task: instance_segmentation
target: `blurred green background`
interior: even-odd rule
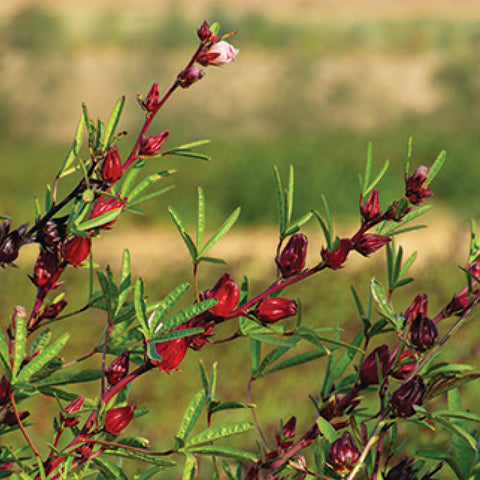
[[[114,231],[102,235],[95,252],[100,264],[118,266],[122,248],[131,248],[135,272],[147,279],[150,299],[158,299],[189,275],[186,250],[174,236],[165,209],[172,204],[191,224],[197,184],[206,190],[209,227],[213,228],[238,205],[243,205],[239,226],[216,252],[229,262],[228,268],[239,281],[245,272],[255,292],[272,279],[276,218],[272,168],[275,163],[285,175],[289,164],[295,165],[297,192],[295,214],[321,206],[320,195],[325,194],[342,233],[351,232],[357,215],[358,176],[363,170],[368,141],[372,141],[376,168],[389,158],[391,169],[381,187],[383,205],[403,194],[403,166],[408,136],[413,135],[413,165],[431,164],[442,149],[447,149],[447,163],[434,185],[434,213],[425,218],[432,227],[405,244],[407,251],[419,250],[416,284],[406,287],[396,301],[402,311],[418,292],[429,293],[432,313],[445,304],[464,279],[456,266],[465,261],[469,217],[479,218],[478,186],[480,182],[479,92],[480,88],[480,7],[475,1],[401,2],[287,0],[270,2],[160,1],[37,1],[3,0],[0,6],[0,153],[1,164],[0,213],[13,216],[13,225],[32,220],[33,196],[42,197],[46,183],[51,182],[70,145],[84,101],[92,115],[106,120],[118,96],[126,95],[127,104],[120,128],[130,132],[120,150],[125,153],[134,140],[143,116],[135,101],[137,92],[145,93],[156,80],[165,91],[196,47],[196,29],[203,19],[220,22],[223,31],[239,30],[231,42],[241,50],[234,64],[208,70],[204,79],[189,89],[177,92],[156,120],[150,133],[170,129],[169,147],[201,138],[211,138],[213,143],[201,148],[215,159],[211,164],[185,159],[169,160],[150,169],[179,168],[176,191],[145,206],[145,216],[125,216]],[[180,374],[165,375],[143,379],[135,393],[137,403],[146,398],[157,412],[130,429],[151,437],[155,449],[167,449],[185,404],[200,387],[196,364],[201,356],[209,366],[216,357],[220,358],[220,398],[246,400],[248,345],[239,341],[189,354]],[[384,279],[381,257],[369,262],[356,259],[341,272],[327,273],[287,292],[303,301],[307,325],[341,325],[346,331],[341,337],[349,341],[360,328],[348,288],[351,283],[366,293],[371,275]],[[260,416],[271,436],[281,418],[296,414],[304,427],[314,418],[306,394],[317,392],[322,379],[322,362],[263,381],[254,389]],[[18,270],[4,270],[0,305],[7,314],[14,304],[30,305],[34,293],[25,280],[33,265],[35,249],[28,247]],[[478,362],[480,330],[472,323],[452,341],[444,359]],[[101,331],[103,319],[93,314],[87,336],[83,320],[73,325],[76,337],[84,344],[69,351],[72,359],[84,352]],[[64,289],[72,307],[84,305],[87,278],[69,273]],[[317,227],[309,227],[311,263],[317,259],[322,239]],[[204,269],[201,288],[210,287],[225,269],[217,266]],[[445,440],[442,435],[422,435],[409,450]],[[51,427],[41,418],[34,418],[37,436]],[[480,391],[471,385],[465,401],[471,406]],[[76,299],[68,293],[76,288],[83,292]],[[241,411],[237,417],[243,421],[249,416]],[[243,445],[252,445],[253,433]]]

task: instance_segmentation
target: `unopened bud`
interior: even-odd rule
[[[393,369],[392,374],[394,378],[402,380],[408,377],[416,365],[416,358],[414,354],[410,351],[406,351],[401,353],[398,360],[397,366]]]
[[[411,335],[410,342],[420,351],[425,351],[429,349],[434,345],[438,335],[438,330],[434,322],[426,315],[422,313],[419,313],[411,326]]]
[[[122,210],[125,206],[125,202],[119,198],[100,196],[93,207],[90,215],[90,219],[96,218],[113,210],[118,209]],[[114,218],[114,219],[96,228],[105,229],[112,229],[117,219],[118,218]]]
[[[374,221],[379,219],[381,214],[380,207],[379,194],[379,190],[373,189],[367,198],[363,205],[363,198],[360,198],[360,208],[361,214],[363,218],[364,224],[369,224]]]
[[[363,361],[360,368],[360,380],[363,387],[366,387],[370,385],[375,385],[379,383],[379,369],[383,378],[388,371],[390,366],[390,353],[387,345],[383,344],[372,351]]]
[[[428,300],[428,296],[425,294],[421,294],[416,297],[412,303],[407,309],[404,314],[405,321],[407,324],[413,321],[417,317],[419,313],[427,315]]]
[[[187,88],[198,81],[205,76],[205,72],[203,68],[194,65],[184,70],[183,70],[178,74],[177,79],[178,84],[183,88]]]
[[[285,449],[292,445],[294,441],[296,426],[296,417],[292,416],[283,426],[282,431],[276,433],[276,438],[278,446]]]
[[[5,375],[2,375],[1,379],[0,380],[0,406],[2,406],[8,403],[10,398],[9,399],[10,393],[10,385]]]
[[[403,417],[408,417],[412,416],[416,413],[414,407],[415,405],[420,406],[422,403],[426,388],[424,381],[420,376],[415,376],[414,378],[400,386],[398,389],[393,392],[391,399],[391,406],[398,416]]]
[[[204,292],[203,298],[206,299],[215,298],[218,302],[208,310],[213,315],[221,317],[226,317],[234,310],[238,303],[240,296],[240,291],[238,286],[229,273],[225,273],[212,288]]]
[[[354,249],[363,256],[367,256],[375,252],[381,248],[392,240],[390,237],[382,235],[365,233],[354,241]]]
[[[104,427],[106,431],[112,435],[119,435],[127,426],[130,422],[134,414],[136,406],[125,406],[123,407],[113,408],[107,411],[105,415],[105,420]]]
[[[53,288],[52,280],[58,278],[57,274],[59,269],[59,263],[57,253],[48,251],[41,251],[36,261],[33,272],[33,276],[31,278],[33,282],[38,288],[42,288],[48,285]]]
[[[274,323],[280,320],[297,314],[298,308],[297,303],[294,301],[282,298],[272,297],[259,302],[254,309],[254,315],[261,323]]]
[[[109,385],[114,385],[122,379],[128,374],[129,364],[129,352],[125,351],[112,362],[109,366],[106,371],[106,377]]]
[[[276,260],[277,265],[284,278],[286,278],[297,274],[302,271],[305,266],[306,256],[308,241],[307,237],[303,234],[294,234],[290,239]]]
[[[335,472],[342,474],[346,474],[352,471],[353,468],[360,456],[360,452],[350,432],[345,431],[340,438],[334,441],[331,445],[328,453],[327,462]]]
[[[140,146],[139,154],[142,156],[151,156],[156,154],[160,149],[167,138],[169,134],[168,129],[158,134],[146,137],[147,138],[142,139]]]
[[[240,51],[236,49],[226,41],[221,41],[215,43],[201,51],[198,55],[196,59],[197,62],[204,66],[220,66],[235,60],[237,54]]]
[[[56,318],[66,306],[67,305],[67,301],[63,299],[59,300],[59,301],[49,305],[46,305],[39,316],[39,319],[44,319],[42,318],[51,319]]]
[[[156,353],[162,357],[162,361],[151,359],[151,362],[155,365],[162,371],[166,371],[168,373],[177,370],[178,365],[182,362],[186,354],[188,347],[187,339],[183,337],[164,342],[159,342],[155,343],[155,347]]]
[[[64,260],[70,263],[76,267],[81,266],[84,260],[89,256],[91,248],[91,238],[89,237],[74,236],[64,244],[62,249],[62,253]]]
[[[79,396],[68,405],[65,408],[65,414],[72,414],[81,410],[83,406],[85,398],[83,396]],[[64,425],[68,427],[73,427],[79,423],[79,417],[70,415],[66,416],[61,412],[60,418]]]
[[[340,240],[339,245],[333,252],[328,251],[326,248],[322,248],[321,253],[324,262],[326,267],[334,270],[341,268],[346,260],[349,253],[353,247],[352,240],[345,238]]]
[[[218,39],[216,37],[211,30],[209,25],[207,21],[205,20],[197,31],[198,36],[201,41],[204,42],[214,42]]]
[[[411,204],[418,205],[426,198],[434,195],[433,191],[427,188],[427,184],[426,183],[429,172],[429,169],[425,166],[419,166],[416,170],[413,175],[405,179],[405,195]]]
[[[155,110],[158,105],[159,101],[159,88],[158,83],[154,83],[150,89],[147,95],[143,98],[139,96],[139,102],[144,109],[149,113]]]
[[[413,480],[414,476],[418,469],[414,469],[413,464],[414,466],[414,460],[404,459],[391,469],[389,471],[384,480]]]
[[[102,163],[101,168],[101,176],[104,181],[110,183],[114,183],[120,179],[122,175],[122,163],[117,147],[113,145],[108,151]]]

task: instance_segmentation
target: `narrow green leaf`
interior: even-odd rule
[[[120,277],[119,292],[117,302],[117,306],[115,312],[115,317],[117,317],[121,310],[130,290],[131,276],[131,263],[129,250],[125,249],[123,252],[122,263],[122,269]]]
[[[79,153],[83,139],[84,130],[86,125],[85,113],[83,111],[82,113],[74,140],[72,145],[69,150],[59,171],[57,175],[60,179],[61,177],[66,175],[65,171],[70,167],[75,160]]]
[[[141,167],[140,165],[139,167],[138,162],[133,164],[126,173],[123,180],[120,192],[120,198],[130,197],[130,192],[132,188],[136,178],[140,171]]]
[[[252,367],[252,378],[256,378],[257,373],[258,371],[261,354],[261,342],[252,338],[250,338],[250,352]]]
[[[190,402],[185,411],[177,433],[176,437],[182,440],[186,440],[196,423],[205,404],[206,398],[206,394],[204,389],[197,392]]]
[[[327,355],[325,348],[324,350],[313,351],[304,353],[293,357],[278,363],[269,369],[264,371],[260,376],[265,376],[279,371],[297,366],[317,359]]]
[[[105,306],[108,314],[108,318],[111,319],[113,315],[112,314],[113,303],[114,301],[110,283],[105,272],[101,271],[97,271],[97,275],[101,287],[105,302]]]
[[[46,187],[44,206],[45,210],[47,213],[50,209],[52,205],[52,192],[51,187],[48,183]]]
[[[237,220],[240,214],[241,207],[237,207],[227,219],[220,227],[216,233],[210,238],[200,252],[198,256],[200,257],[204,256],[209,249],[215,244],[230,230]]]
[[[225,261],[219,258],[211,257],[206,257],[202,256],[198,258],[198,263],[203,262],[225,265],[226,263]]]
[[[445,461],[456,475],[458,479],[464,479],[464,474],[455,461],[448,452],[442,451],[421,451],[417,453],[418,456],[424,458],[437,460],[441,461]]]
[[[442,150],[430,168],[427,177],[425,184],[425,185],[429,185],[432,180],[437,176],[441,169],[446,159],[446,151]]]
[[[152,335],[156,332],[160,324],[164,319],[167,314],[185,293],[190,287],[189,283],[185,282],[178,286],[167,295],[155,308],[154,312],[149,320],[150,326],[150,331]],[[160,332],[168,330],[166,328],[161,328]]]
[[[125,97],[123,95],[116,103],[106,127],[104,135],[103,134],[102,150],[104,150],[108,147],[110,143],[116,128],[122,112],[125,101]]]
[[[286,216],[286,211],[285,198],[282,185],[280,174],[278,168],[275,166],[273,167],[274,173],[275,188],[277,200],[277,207],[279,215],[279,229],[280,237],[282,237],[285,231],[287,225]]]
[[[162,156],[169,155],[173,155],[187,157],[201,160],[206,161],[211,161],[211,157],[209,155],[203,154],[189,150],[190,149],[173,149],[164,152],[160,155]]]
[[[209,389],[209,382],[208,382],[206,370],[202,359],[200,359],[199,364],[201,379],[204,390],[206,395],[208,395]]]
[[[390,161],[386,160],[381,170],[377,176],[372,182],[369,186],[364,193],[364,196],[368,196],[370,193],[380,181],[383,177],[387,170],[389,166],[389,162]]]
[[[205,446],[193,447],[189,447],[187,451],[192,454],[196,454],[221,457],[234,459],[239,461],[246,462],[254,463],[259,460],[257,456],[249,452],[241,451],[237,450],[227,447],[212,445],[203,445]]]
[[[297,220],[287,228],[284,234],[284,238],[292,235],[296,233],[300,230],[300,227],[307,223],[314,215],[315,214],[311,211],[310,211]]]
[[[396,316],[387,298],[382,285],[377,281],[373,277],[370,284],[370,289],[373,297],[381,313],[386,319],[390,321],[397,331],[401,330],[403,321]]]
[[[177,187],[174,185],[170,185],[165,187],[150,194],[139,197],[137,197],[134,201],[130,202],[125,209],[131,212],[144,214],[140,210],[133,208],[135,206],[158,197],[175,189]]]
[[[162,328],[162,331],[167,331],[172,329],[192,318],[201,313],[207,310],[216,304],[216,299],[206,299],[208,300],[191,305],[169,317]]]
[[[186,455],[186,458],[182,476],[182,480],[195,480],[196,476],[196,460],[195,456],[191,455]]]
[[[412,265],[416,259],[417,257],[417,251],[414,251],[410,256],[405,262],[401,269],[400,268],[399,278],[403,277]]]
[[[287,338],[281,338],[277,337],[272,334],[258,334],[250,332],[249,331],[248,336],[264,343],[267,343],[272,345],[285,346],[291,347],[295,346],[299,339],[291,338],[293,337]]]
[[[7,344],[4,337],[2,333],[0,331],[0,359],[3,365],[4,370],[8,380],[10,381],[11,379],[12,371],[11,373],[10,362],[10,357],[9,357]]]
[[[410,167],[410,162],[412,154],[412,147],[413,137],[411,136],[409,136],[407,146],[407,150],[404,169],[406,175],[408,175],[408,174]]]
[[[161,343],[185,337],[202,333],[206,330],[200,327],[195,328],[191,328],[173,331],[159,335],[155,336],[149,340],[152,342]]]
[[[356,350],[352,348],[345,351],[329,372],[329,382],[332,384],[338,380],[345,371],[350,364],[356,354]],[[362,331],[354,339],[351,346],[354,347],[358,347],[361,343],[364,336]]]
[[[16,314],[15,327],[14,357],[12,373],[13,375],[12,379],[12,383],[15,383],[16,379],[25,355],[26,341],[26,319],[21,312],[17,310]]]
[[[254,408],[254,405],[244,404],[246,403],[235,401],[231,401],[227,402],[215,402],[216,404],[209,409],[212,414],[220,411],[227,410],[235,409]]]
[[[171,207],[169,207],[168,211],[183,240],[186,245],[193,263],[196,263],[199,256],[196,248],[191,238],[187,232],[186,228],[183,222],[177,212]]]
[[[145,335],[149,332],[148,320],[147,319],[146,309],[144,297],[144,287],[143,283],[141,279],[137,279],[135,287],[134,296],[134,300],[136,316],[138,320]]]
[[[36,373],[42,368],[51,360],[56,357],[59,352],[63,349],[66,344],[70,336],[67,332],[54,343],[42,351],[25,366],[23,368],[20,372],[17,377],[17,382],[23,382],[27,381],[30,377]]]
[[[418,217],[419,216],[427,212],[431,207],[431,205],[425,205],[406,214],[400,222],[395,222],[387,226],[381,231],[382,235],[392,235],[400,233],[399,231],[402,226]],[[406,230],[400,230],[403,232]]]
[[[148,463],[159,466],[164,467],[171,467],[176,466],[176,463],[154,455],[148,454],[148,452],[133,451],[124,449],[118,449],[112,450],[105,450],[105,455],[112,455],[117,457],[121,457],[128,458],[138,461],[142,463]]]
[[[204,233],[205,229],[205,198],[203,190],[200,186],[197,189],[198,198],[197,203],[198,201],[197,214],[197,224],[196,243],[196,247],[198,251],[200,250],[203,240]]]
[[[233,424],[223,425],[209,427],[200,433],[196,435],[186,442],[185,446],[188,447],[212,441],[234,435],[242,433],[249,430],[253,428],[252,424],[248,422],[241,422]]]
[[[101,472],[104,479],[107,480],[113,480],[117,479],[124,480],[128,480],[124,472],[117,466],[101,457],[98,457],[93,459],[94,464],[98,467]]]
[[[277,360],[283,355],[290,350],[290,347],[277,347],[267,354],[260,364],[260,365],[256,370],[256,376],[260,374],[266,368]]]
[[[458,436],[465,441],[468,446],[474,451],[476,451],[476,439],[470,434],[465,430],[458,425],[452,423],[447,421],[440,417],[433,417],[434,420],[452,433]]]
[[[61,385],[87,382],[99,379],[101,376],[101,370],[94,369],[96,370],[85,370],[70,372],[63,372],[59,373],[45,377],[34,382],[37,387],[41,387],[55,385]]]
[[[316,419],[316,423],[322,435],[331,443],[333,443],[339,436],[334,427],[326,420],[322,417],[320,416]]]
[[[327,224],[321,216],[315,209],[313,213],[317,219],[323,231],[328,250],[331,251],[332,241],[333,232],[330,231]]]
[[[84,231],[96,228],[103,225],[107,224],[116,219],[122,212],[123,208],[116,208],[109,211],[94,218],[88,220],[84,222],[78,223],[76,224],[76,228],[80,231]]]
[[[135,187],[130,193],[128,197],[131,204],[136,204],[135,199],[141,195],[146,190],[152,185],[158,181],[171,175],[177,172],[176,170],[166,170],[150,175],[144,179],[137,185]]]
[[[29,355],[31,356],[36,352],[40,352],[45,349],[45,348],[48,344],[50,342],[51,336],[51,332],[48,328],[44,328],[38,335],[37,337],[31,346],[29,351]]]
[[[196,147],[205,145],[211,143],[211,139],[203,139],[192,142],[174,148],[177,150],[182,150],[191,149]]]
[[[289,225],[291,221],[293,209],[294,189],[294,170],[293,165],[290,165],[289,170],[288,187],[286,193],[286,225]]]
[[[373,146],[371,140],[368,144],[367,153],[367,157],[364,177],[364,181],[362,191],[362,196],[364,197],[368,196],[366,192],[369,185],[372,165],[373,155]]]

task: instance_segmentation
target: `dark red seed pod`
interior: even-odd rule
[[[209,25],[207,21],[205,20],[197,31],[197,32],[199,39],[203,42],[208,42],[212,40],[212,36],[214,36],[213,32],[211,30]],[[213,41],[216,41],[216,37],[215,40]]]
[[[158,83],[154,83],[150,89],[147,95],[143,98],[140,97],[139,101],[142,107],[149,113],[155,110],[158,105],[159,99],[159,87]]]
[[[418,406],[422,404],[424,393],[425,395],[426,387],[424,381],[420,376],[415,376],[414,378],[400,386],[398,389],[393,392],[391,399],[391,404],[392,408],[397,415],[401,417],[409,417],[415,414],[414,405]]]
[[[59,269],[59,260],[56,252],[46,251],[40,251],[35,264],[32,277],[31,278],[33,282],[37,287],[42,288],[50,284],[50,287],[55,286],[51,283],[58,278],[57,274]]]
[[[9,402],[10,390],[10,385],[5,375],[2,375],[2,376],[0,380],[0,406],[2,406],[8,403]]]
[[[96,218],[113,210],[118,209],[122,210],[125,206],[125,202],[118,198],[110,197],[100,196],[93,207],[90,215],[90,219]],[[118,218],[114,218],[114,219],[96,228],[105,229],[112,229],[117,219]]]
[[[76,267],[81,266],[84,260],[89,256],[91,248],[91,237],[86,237],[74,236],[63,245],[62,252],[63,258],[74,266]]]
[[[383,344],[372,351],[363,361],[360,368],[360,380],[362,387],[366,387],[370,385],[375,385],[379,383],[379,366],[381,373],[383,379],[390,367],[390,353],[387,345]]]
[[[114,385],[122,379],[128,374],[129,366],[129,352],[125,351],[112,362],[106,370],[106,377],[109,385]]]
[[[402,380],[408,377],[416,365],[416,358],[414,354],[410,351],[406,351],[399,355],[397,366],[392,370],[392,376],[397,379]]]
[[[433,191],[427,188],[427,178],[429,173],[429,169],[424,166],[419,166],[416,170],[413,175],[405,179],[405,195],[411,204],[417,205],[421,203],[424,199],[434,195]]]
[[[419,313],[425,314],[426,316],[427,312],[428,302],[428,298],[426,294],[421,294],[416,297],[412,303],[407,309],[404,314],[405,321],[407,324],[413,321],[417,317]]]
[[[67,305],[67,301],[63,299],[59,300],[59,301],[49,305],[46,305],[43,310],[39,316],[39,319],[44,319],[42,318],[51,319],[56,318],[66,306]]]
[[[188,343],[185,337],[180,338],[164,342],[155,343],[155,347],[156,353],[162,357],[161,361],[153,359],[151,361],[154,365],[158,366],[160,370],[165,371],[168,373],[177,370],[178,365],[182,362],[186,354],[188,347]]]
[[[354,241],[354,248],[357,252],[366,257],[371,254],[375,252],[391,241],[391,237],[375,234],[371,234],[365,233]]]
[[[72,414],[81,410],[83,406],[85,398],[83,396],[79,396],[68,405],[64,409],[66,414]],[[61,413],[60,418],[66,427],[73,427],[79,423],[79,417],[75,416],[67,416]]]
[[[240,296],[240,291],[238,286],[229,273],[225,273],[212,288],[204,292],[203,297],[205,299],[209,299],[213,298],[217,300],[217,304],[210,308],[209,311],[212,315],[220,317],[226,317],[234,310],[238,303]]]
[[[422,313],[419,313],[413,322],[411,328],[411,334],[410,341],[413,346],[420,351],[425,351],[430,349],[435,343],[438,336],[438,330],[434,322],[426,315]]]
[[[5,413],[3,417],[0,421],[0,425],[3,424],[11,427],[16,425],[18,424],[17,419],[14,412],[10,407]],[[18,414],[20,421],[22,421],[30,415],[30,412],[26,411],[19,411]]]
[[[297,314],[298,308],[297,303],[291,300],[275,297],[268,298],[258,303],[253,312],[255,317],[262,323],[274,323],[280,320]]]
[[[205,73],[204,69],[196,65],[194,65],[180,72],[177,77],[177,81],[182,88],[187,88],[198,81],[204,77]]]
[[[140,146],[139,153],[142,156],[148,156],[155,155],[160,149],[167,138],[169,134],[168,129],[158,134],[146,137],[147,138],[142,139]]]
[[[380,207],[379,194],[379,190],[373,189],[367,198],[363,205],[363,197],[360,198],[360,210],[363,220],[363,224],[368,224],[379,219],[381,215]]]
[[[331,445],[328,453],[327,462],[335,472],[342,474],[349,474],[360,457],[360,452],[350,432],[345,431],[340,438],[334,441]]]
[[[341,239],[339,245],[335,251],[329,252],[327,248],[322,248],[321,253],[324,262],[326,267],[332,269],[337,269],[341,268],[346,260],[349,253],[353,249],[353,244],[351,240],[345,238]]]
[[[276,438],[278,446],[285,449],[292,445],[294,441],[296,426],[296,417],[292,416],[283,426],[282,431],[276,433]]]
[[[303,234],[293,234],[290,238],[285,247],[276,260],[277,265],[283,277],[286,278],[297,274],[302,271],[305,266],[306,256],[308,241],[307,237]]]
[[[389,471],[384,480],[413,480],[414,476],[418,469],[414,469],[413,464],[414,466],[414,460],[404,459],[391,469]]]
[[[136,406],[125,406],[123,407],[113,408],[107,411],[105,415],[105,421],[104,426],[105,430],[112,435],[119,435],[127,426],[130,422],[134,414]]]
[[[102,179],[106,182],[110,183],[114,183],[120,179],[122,175],[122,162],[118,150],[117,146],[112,146],[108,151],[102,163],[100,172]]]

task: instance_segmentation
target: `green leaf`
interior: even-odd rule
[[[426,185],[428,186],[433,179],[437,176],[441,169],[446,159],[446,151],[442,150],[430,168],[427,177],[425,184]]]
[[[42,368],[50,361],[56,357],[59,352],[63,349],[66,344],[70,336],[67,332],[54,343],[42,351],[25,366],[24,366],[17,377],[17,382],[23,382],[27,381],[30,377],[36,373]]]
[[[282,238],[286,229],[287,224],[286,213],[286,202],[282,184],[280,174],[278,168],[273,165],[274,173],[275,188],[277,200],[277,205],[279,216],[279,229],[280,237]]]
[[[329,228],[327,224],[321,216],[316,210],[313,210],[313,213],[317,219],[323,231],[328,250],[331,251],[332,244],[332,240],[333,232],[329,230]]]
[[[203,445],[205,446],[193,447],[189,447],[187,451],[192,454],[196,454],[229,458],[244,462],[249,462],[254,463],[259,460],[257,456],[249,452],[241,451],[226,447],[213,445]]]
[[[26,319],[18,309],[16,313],[15,326],[14,356],[12,375],[12,383],[15,383],[16,379],[25,355],[26,341]]]
[[[31,356],[36,352],[40,352],[45,349],[45,348],[48,344],[50,342],[51,336],[51,332],[48,328],[44,328],[38,335],[37,337],[31,346],[29,351],[29,355]]]
[[[316,423],[322,435],[331,443],[333,443],[339,436],[336,431],[334,427],[326,420],[322,417],[320,416],[316,419]]]
[[[367,191],[370,180],[371,170],[372,166],[373,152],[373,146],[371,140],[368,144],[367,151],[367,159],[365,169],[364,180],[362,190],[362,196],[365,197],[367,196]]]
[[[209,427],[200,433],[196,435],[186,442],[185,448],[203,443],[212,441],[234,435],[242,433],[249,430],[253,428],[252,424],[248,422],[241,422],[233,424],[223,425]]]
[[[133,208],[135,206],[155,198],[171,191],[175,189],[175,185],[170,185],[152,193],[138,198],[138,197],[125,208],[130,212],[143,214],[144,213],[140,210]]]
[[[120,117],[122,112],[126,97],[122,96],[115,105],[107,125],[105,131],[103,138],[102,145],[102,150],[104,150],[108,147],[110,143],[118,123]]]
[[[196,476],[196,460],[195,456],[191,455],[186,455],[186,458],[182,476],[182,480],[195,480]]]
[[[205,198],[203,190],[200,186],[197,189],[198,200],[197,219],[196,247],[198,252],[200,250],[203,240],[205,229]]]
[[[336,382],[343,374],[353,359],[357,351],[353,349],[349,349],[344,352],[340,358],[335,364],[335,366],[331,369],[329,377],[329,382],[332,383]],[[363,339],[363,331],[356,336],[352,342],[351,347],[358,347],[361,343]]]
[[[86,222],[77,223],[75,226],[77,230],[82,231],[90,230],[109,223],[117,218],[122,212],[123,208],[119,207],[111,210],[94,218],[84,221]]]
[[[327,355],[325,348],[323,351],[315,351],[303,353],[278,363],[266,371],[262,372],[261,376],[265,376],[275,372],[303,364],[317,359]]]
[[[173,290],[156,306],[153,314],[150,319],[150,324],[149,329],[152,336],[155,333],[160,324],[164,319],[167,314],[171,309],[179,300],[183,296],[190,286],[186,281],[178,286]],[[159,331],[165,331],[166,329],[165,327]]]
[[[370,193],[380,181],[383,177],[387,170],[389,166],[389,162],[390,161],[386,160],[381,170],[377,176],[372,182],[366,190],[365,189],[364,196],[366,196],[370,194]]]
[[[256,378],[266,368],[273,363],[290,350],[290,346],[286,347],[282,346],[274,349],[269,352],[262,361],[255,371]]]
[[[84,112],[82,113],[74,140],[72,145],[69,150],[59,171],[57,175],[60,179],[68,173],[63,173],[72,165],[79,153],[83,139],[84,130],[86,125]]]
[[[199,257],[204,256],[209,249],[215,244],[230,230],[237,220],[240,214],[241,207],[237,207],[227,219],[220,227],[218,231],[210,238],[199,253]]]
[[[401,269],[399,274],[399,278],[403,277],[412,265],[417,257],[417,251],[414,251],[406,261]]]
[[[291,347],[295,346],[298,341],[298,337],[297,339],[291,337],[289,338],[280,338],[272,335],[275,333],[273,332],[270,334],[258,334],[250,331],[247,335],[250,337],[262,342],[274,345]]]
[[[124,176],[124,177],[120,192],[120,198],[124,198],[129,197],[130,192],[137,176],[140,171],[141,167],[140,162],[135,162],[129,169]]]
[[[201,313],[207,310],[216,304],[216,299],[212,298],[195,304],[187,307],[181,311],[174,314],[165,322],[163,330],[169,330],[176,327],[181,324]]]
[[[190,402],[185,411],[177,433],[176,437],[184,441],[185,441],[195,425],[198,419],[205,404],[206,398],[206,393],[203,389],[197,392]]]
[[[168,333],[164,333],[153,337],[149,341],[159,343],[169,341],[185,337],[202,333],[206,330],[200,327],[196,328],[191,328],[179,330],[175,330]]]
[[[187,232],[186,228],[181,218],[175,210],[171,207],[167,209],[184,242],[186,245],[193,263],[197,263],[197,258],[203,255],[199,255],[193,241]]]
[[[156,182],[173,174],[178,170],[167,170],[163,171],[150,175],[144,179],[132,190],[128,196],[129,202],[132,206],[139,202],[133,201],[139,196],[153,184]]]
[[[192,142],[176,147],[177,150],[188,150],[196,147],[205,145],[211,143],[211,139],[203,139]]]
[[[198,263],[203,262],[225,265],[227,263],[223,260],[218,258],[212,257],[206,257],[202,256],[198,258]]]
[[[437,451],[421,451],[417,453],[419,457],[441,461],[445,461],[450,467],[456,475],[458,479],[464,480],[464,474],[455,461],[448,452],[435,450]]]
[[[290,165],[289,170],[288,187],[286,193],[286,225],[290,225],[293,209],[294,187],[294,170],[293,165]]]
[[[131,263],[129,250],[125,249],[123,252],[122,265],[122,270],[120,278],[118,299],[117,300],[117,306],[114,313],[116,318],[123,307],[125,301],[130,290],[131,276]]]
[[[95,369],[90,370],[85,370],[70,372],[63,372],[59,373],[45,377],[34,382],[37,387],[41,387],[55,385],[61,385],[87,382],[99,379],[101,376],[101,370]]]
[[[310,211],[297,220],[287,228],[284,234],[284,238],[285,238],[292,235],[296,233],[300,230],[300,227],[307,223],[313,216],[315,214],[311,211]]]
[[[11,379],[12,371],[11,373],[10,362],[10,357],[9,357],[7,344],[4,337],[2,333],[0,331],[0,359],[3,365],[4,370],[8,380],[10,381]]]
[[[227,410],[238,409],[251,408],[255,407],[252,405],[246,404],[242,402],[234,401],[230,401],[226,402],[219,402],[211,407],[210,411],[212,414],[220,411]]]
[[[474,453],[476,450],[476,439],[460,426],[447,421],[440,417],[432,417],[434,420],[452,433],[458,436],[466,442],[466,443],[472,450]]]
[[[158,466],[165,467],[171,467],[176,466],[175,462],[156,456],[147,452],[134,451],[123,449],[117,449],[115,450],[105,450],[105,455],[113,455],[119,457],[123,457],[133,459],[139,461],[143,463],[150,463]]]
[[[104,479],[109,480],[113,480],[117,479],[124,480],[128,480],[126,476],[122,470],[117,466],[111,463],[100,457],[97,457],[92,460],[102,473]]]
[[[252,367],[252,378],[256,378],[256,377],[258,370],[260,360],[261,352],[261,342],[253,338],[250,338],[250,352]]]
[[[144,287],[143,283],[141,279],[137,279],[135,287],[134,296],[135,311],[142,330],[145,336],[148,335],[149,331],[148,321],[147,319],[145,302],[144,297]]]
[[[404,321],[396,316],[387,298],[382,285],[377,281],[373,277],[370,284],[370,289],[373,297],[378,307],[380,312],[386,319],[390,321],[397,331],[401,331],[403,322]]]
[[[404,216],[400,222],[394,222],[382,229],[381,232],[382,235],[390,236],[394,235],[408,231],[420,228],[425,228],[422,226],[410,227],[409,230],[401,229],[402,226],[418,217],[423,214],[427,212],[431,207],[431,205],[426,205],[414,210]]]

